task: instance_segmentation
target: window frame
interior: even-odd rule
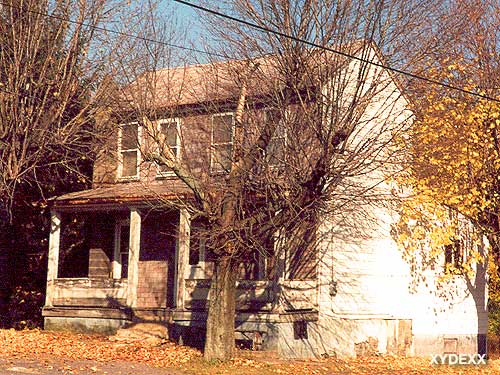
[[[263,150],[265,163],[272,168],[277,168],[281,166],[286,163],[286,160],[287,136],[286,128],[279,124],[278,124],[275,131],[271,137],[267,146],[265,150]],[[277,162],[271,162],[272,158],[270,156],[272,155],[267,151],[273,140],[283,140],[283,160],[279,160],[274,158]],[[267,125],[268,117],[270,116],[267,114],[273,110],[282,111],[278,108],[268,107],[263,108],[264,116],[264,120]],[[283,116],[280,121],[286,120],[286,118],[289,114],[289,110],[287,109],[283,111]],[[276,135],[279,133],[279,136]]]
[[[213,272],[213,260],[208,259],[208,252],[206,244],[207,240],[205,236],[202,235],[194,236],[193,235],[197,230],[193,228],[200,228],[197,233],[202,233],[205,229],[202,223],[197,223],[191,220],[190,225],[190,237],[189,242],[190,244],[187,259],[188,266],[190,270],[190,278],[197,279],[203,279],[211,277],[211,273]],[[195,238],[199,242],[197,243],[198,249],[198,262],[194,264],[191,263],[191,253]]]
[[[140,179],[140,174],[141,154],[140,149],[142,142],[142,127],[138,121],[128,123],[120,124],[118,128],[118,159],[117,178],[119,181],[136,180]],[[122,148],[123,132],[123,126],[131,126],[134,125],[137,127],[137,143],[135,148],[126,149]],[[123,153],[126,152],[136,152],[136,174],[128,176],[123,176],[123,168],[124,164]]]
[[[168,118],[157,120],[155,126],[157,132],[162,133],[161,126],[165,123],[175,123],[176,129],[176,145],[172,146],[168,145],[169,149],[175,148],[176,150],[175,156],[178,161],[180,161],[182,157],[181,150],[182,150],[181,143],[180,131],[181,119],[178,117],[174,117],[172,118]],[[161,171],[161,166],[157,163],[155,163],[156,167],[156,178],[158,179],[175,176],[175,173],[171,170]]]
[[[222,113],[211,114],[211,126],[210,149],[210,173],[214,174],[225,173],[229,172],[225,170],[221,163],[215,160],[215,147],[218,146],[231,145],[231,159],[232,159],[234,143],[235,129],[235,112],[220,112]],[[214,118],[219,117],[227,116],[231,114],[231,142],[224,142],[214,143]]]
[[[276,272],[277,262],[276,253],[277,255],[277,234],[273,233],[265,242],[261,242],[261,246],[254,248],[254,253],[251,255],[255,258],[252,260],[248,259],[244,262],[239,266],[238,273],[243,271],[239,267],[245,267],[243,263],[247,263],[251,262],[257,267],[253,278],[239,278],[240,275],[238,274],[238,280],[243,281],[269,281],[273,279],[270,275],[271,267],[273,267],[273,271]],[[269,260],[274,259],[272,264]]]

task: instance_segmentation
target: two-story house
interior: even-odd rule
[[[209,252],[205,245],[202,227],[179,202],[192,198],[192,192],[171,170],[147,158],[148,139],[144,121],[164,136],[165,144],[178,159],[190,157],[190,169],[199,175],[222,173],[230,167],[237,101],[242,88],[227,79],[226,62],[163,70],[155,73],[155,83],[142,98],[127,98],[134,102],[144,101],[147,109],[143,114],[118,123],[108,149],[95,164],[93,189],[63,195],[52,200],[52,211],[46,301],[43,313],[46,329],[67,329],[111,333],[127,323],[139,321],[158,321],[169,325],[172,337],[188,342],[199,339],[205,323],[207,300],[212,266]],[[476,308],[477,300],[459,279],[456,295],[445,297],[435,292],[432,281],[440,269],[429,276],[429,285],[413,292],[407,289],[412,275],[391,235],[391,226],[398,216],[391,208],[360,204],[358,208],[377,221],[362,236],[343,227],[348,220],[326,216],[315,230],[314,238],[319,240],[313,263],[306,259],[296,259],[259,255],[242,272],[237,289],[236,331],[239,339],[252,341],[264,349],[277,349],[284,357],[304,357],[325,355],[354,356],[389,353],[401,355],[424,355],[448,353],[475,353],[481,351],[486,331],[487,314]],[[367,114],[360,117],[370,119],[356,135],[358,145],[372,136],[371,129],[388,120],[398,126],[409,121],[408,103],[389,74],[382,71],[385,78],[383,87],[364,108]],[[248,84],[248,95],[258,116],[273,118],[265,94],[275,82],[270,79]],[[288,135],[278,130],[273,136],[269,164],[278,163]],[[393,189],[377,168],[357,178],[371,185],[376,179],[379,192]],[[485,295],[485,274],[477,278],[475,295]],[[142,88],[147,85],[145,75],[132,84]],[[346,72],[356,71],[356,62],[347,62]],[[318,83],[321,92],[331,83]],[[371,57],[375,62],[379,55],[372,50]],[[335,236],[345,228],[345,236]]]

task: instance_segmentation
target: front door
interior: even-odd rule
[[[175,265],[176,235],[178,224],[178,214],[175,212],[158,212],[154,211],[143,215],[141,227],[141,246],[139,262],[139,282],[137,294],[138,298],[138,307],[159,308],[172,308],[175,304],[174,299]]]

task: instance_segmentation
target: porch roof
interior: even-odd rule
[[[171,180],[164,183],[147,184],[139,182],[131,182],[102,186],[87,190],[78,191],[49,199],[54,207],[70,207],[84,205],[113,204],[121,205],[133,203],[139,204],[157,202],[164,200],[172,201],[178,199],[184,199],[191,196],[190,190],[181,182],[177,180]]]

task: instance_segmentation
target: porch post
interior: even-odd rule
[[[179,211],[179,219],[178,238],[176,259],[177,263],[175,283],[176,308],[180,309],[184,309],[185,282],[185,279],[187,275],[188,262],[189,258],[190,236],[190,215],[186,208],[181,208]]]
[[[137,303],[138,271],[138,269],[140,246],[141,218],[139,211],[135,208],[131,208],[130,213],[130,226],[129,249],[128,278],[127,306],[132,307],[136,307]]]
[[[52,306],[55,292],[55,281],[58,275],[59,250],[60,246],[61,220],[61,214],[55,210],[51,210],[51,220],[49,240],[48,265],[47,270],[47,278],[46,297],[45,306]]]

